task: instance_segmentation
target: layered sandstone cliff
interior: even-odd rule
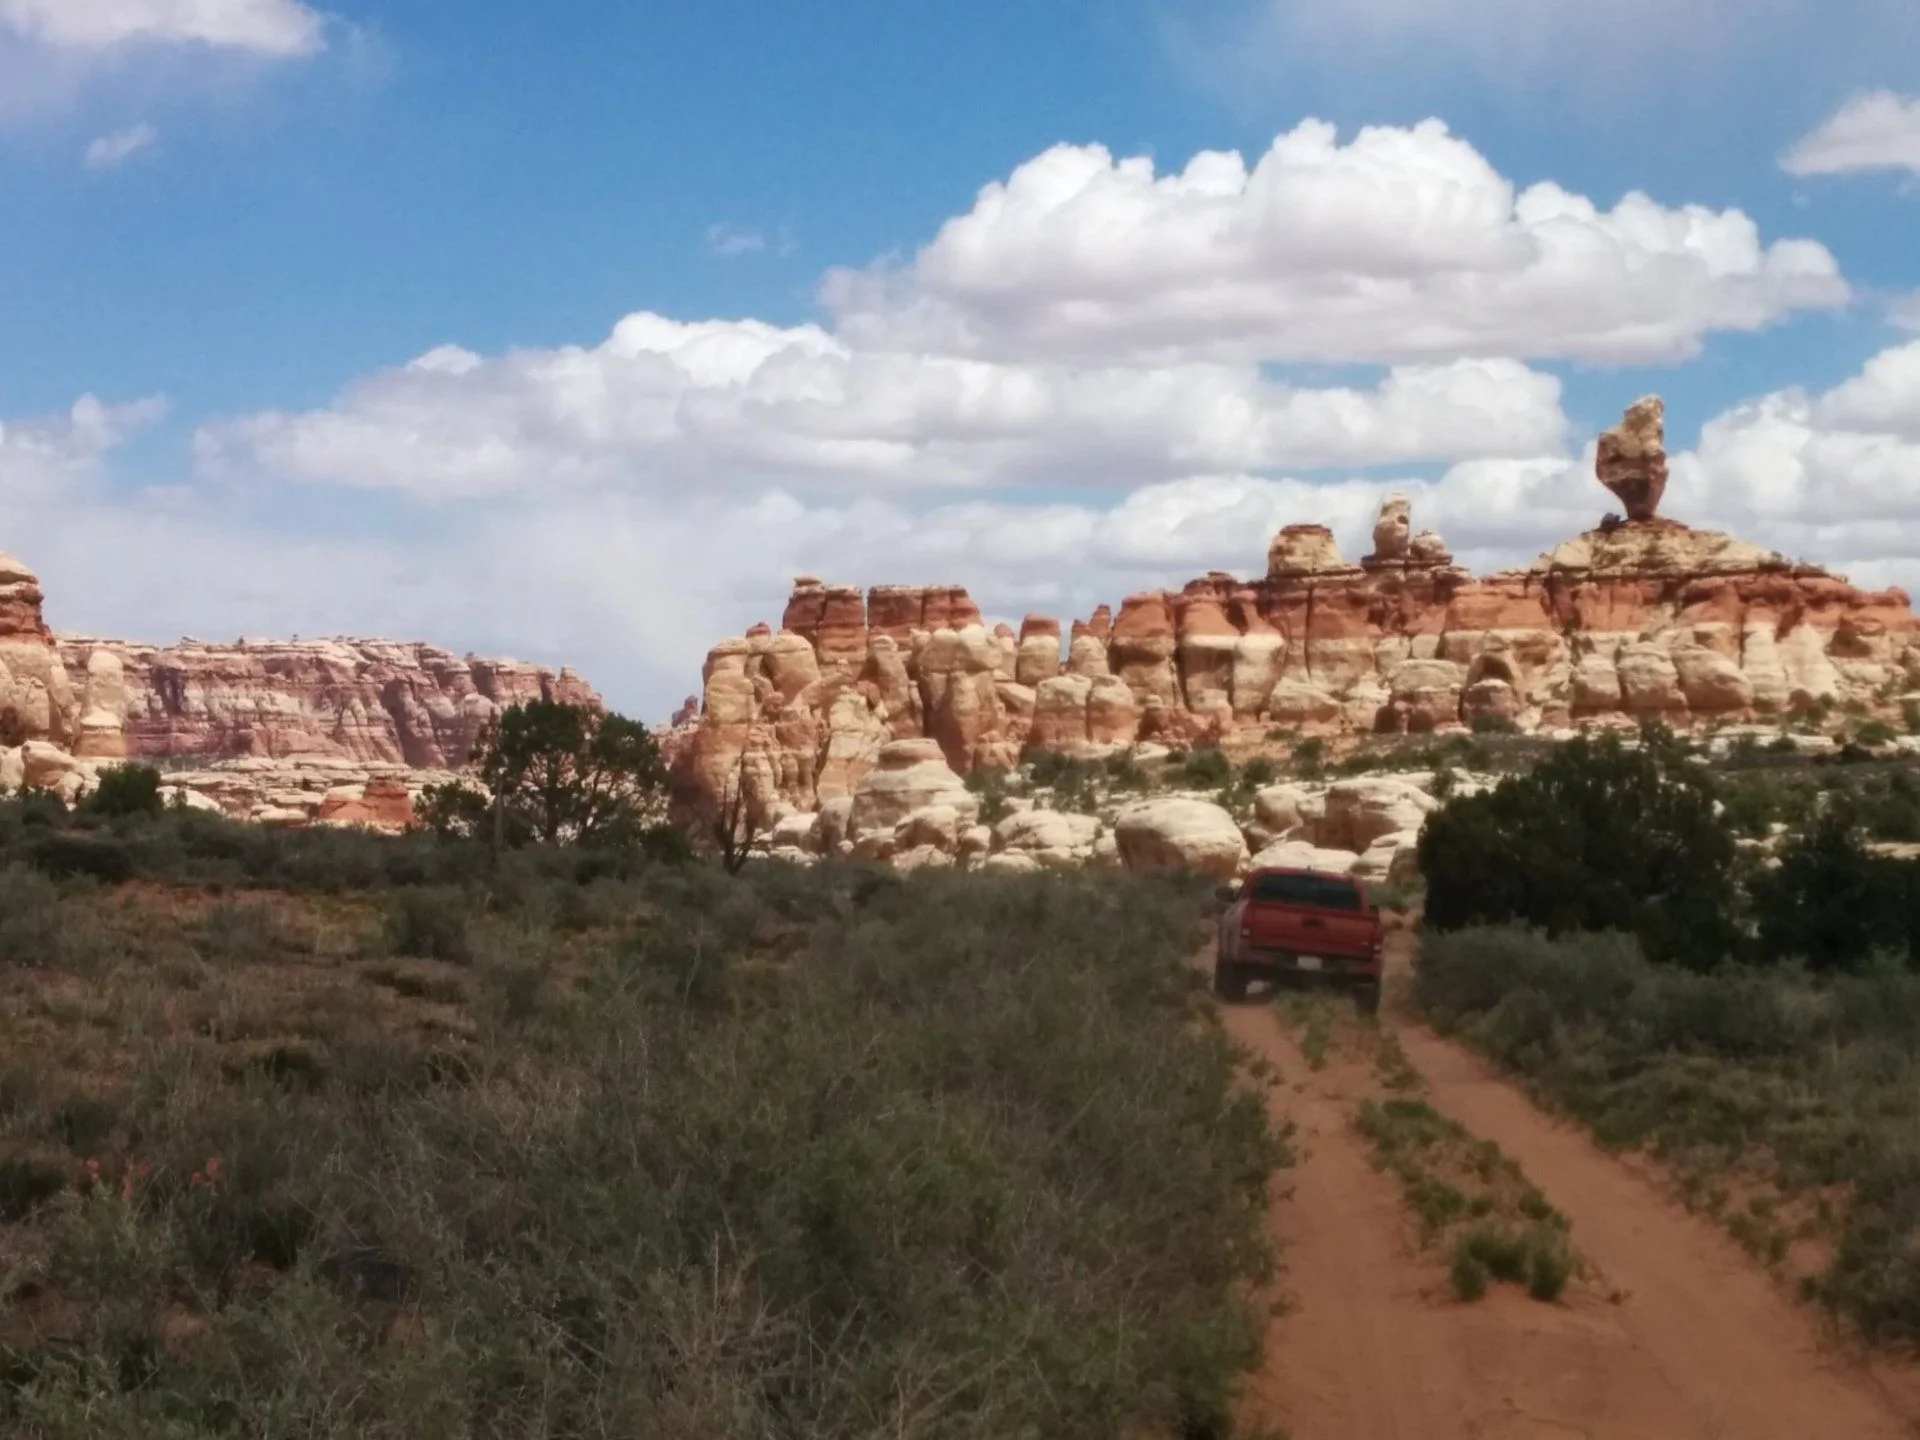
[[[1658,400],[1641,401],[1600,445],[1599,476],[1630,510],[1519,568],[1478,578],[1455,564],[1437,535],[1415,531],[1404,499],[1383,506],[1368,555],[1350,564],[1323,525],[1288,525],[1274,537],[1259,579],[1212,572],[1175,591],[1145,591],[1065,627],[1049,616],[988,628],[968,594],[951,586],[859,589],[800,578],[777,631],[761,625],[709,653],[699,722],[681,756],[682,779],[692,792],[711,796],[740,788],[765,816],[845,797],[889,740],[930,738],[956,771],[1009,766],[1036,749],[1092,754],[1141,742],[1248,741],[1279,729],[1300,735],[1424,731],[1491,720],[1532,728],[1654,719],[1696,728],[1825,703],[1882,705],[1920,683],[1920,626],[1903,591],[1864,592],[1834,574],[1656,514],[1667,473]]]
[[[80,680],[79,753],[147,759],[317,758],[447,770],[465,764],[477,737],[499,708],[540,697],[598,705],[598,696],[568,668],[555,672],[518,662],[462,657],[426,644],[361,639],[245,640],[219,645],[190,639],[165,647],[63,635],[55,641],[66,671]]]
[[[426,644],[346,639],[208,643],[191,639],[165,647],[53,633],[44,620],[42,587],[25,565],[0,553],[0,785],[30,784],[72,797],[94,784],[101,765],[128,759],[160,763],[183,800],[247,818],[402,826],[411,818],[410,794],[466,764],[479,735],[500,708],[540,697],[598,706],[601,700],[573,671],[454,654]]]

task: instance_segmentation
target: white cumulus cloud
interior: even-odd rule
[[[451,346],[355,383],[325,410],[257,415],[203,427],[197,442],[205,471],[387,489],[436,498],[595,490],[737,490],[769,484],[840,489],[988,487],[1038,483],[1123,488],[1190,471],[1374,465],[1477,454],[1530,454],[1557,447],[1564,428],[1557,379],[1506,359],[1395,367],[1369,387],[1304,388],[1265,378],[1255,365],[1198,364],[1094,367],[1000,363],[939,354],[856,350],[815,325],[781,329],[755,321],[678,322],[645,312],[626,317],[601,346],[479,356]]]
[[[1873,170],[1904,170],[1920,176],[1920,97],[1905,97],[1884,89],[1856,96],[1792,148],[1780,162],[1787,173],[1798,176],[1830,175]]]
[[[982,190],[972,211],[949,221],[907,266],[831,272],[822,291],[843,335],[858,343],[972,354],[1396,362],[1475,355],[1570,357],[1604,362],[1667,361],[1692,355],[1711,331],[1755,331],[1798,310],[1838,307],[1850,293],[1830,252],[1810,239],[1764,240],[1744,212],[1666,205],[1632,192],[1608,209],[1550,182],[1519,190],[1469,144],[1432,119],[1411,128],[1368,127],[1343,144],[1333,126],[1310,119],[1284,135],[1250,168],[1237,152],[1201,152],[1181,170],[1159,174],[1149,157],[1116,158],[1101,146],[1058,145]]]
[[[381,633],[580,667],[618,706],[657,718],[696,685],[708,644],[757,620],[777,620],[791,574],[810,572],[857,583],[962,582],[999,619],[1034,610],[1069,618],[1143,587],[1178,584],[1211,568],[1258,575],[1271,531],[1289,522],[1329,523],[1349,556],[1364,553],[1377,503],[1392,489],[1411,495],[1416,523],[1440,530],[1462,561],[1482,570],[1526,561],[1616,506],[1592,477],[1592,453],[1477,456],[1329,482],[1220,470],[1169,471],[1120,495],[917,492],[894,484],[815,492],[776,482],[513,488],[447,508],[322,486],[302,499],[315,539],[274,525],[275,497],[213,488],[138,491],[104,483],[102,456],[157,412],[157,402],[114,408],[88,398],[61,417],[0,427],[0,545],[43,572],[53,624],[162,640],[180,633]],[[1888,349],[1827,392],[1777,391],[1711,418],[1696,449],[1675,454],[1665,513],[1832,567],[1865,584],[1920,583],[1920,341]],[[697,367],[718,376],[748,363],[739,335],[717,331]],[[439,352],[420,375],[481,374],[456,352]]]
[[[87,146],[83,159],[87,168],[97,170],[115,169],[137,154],[155,146],[158,141],[158,131],[151,123],[141,122],[128,128],[98,137]]]
[[[98,50],[129,43],[192,43],[248,51],[269,56],[302,56],[324,48],[323,22],[320,14],[295,0],[0,0],[0,25],[28,39],[61,49]]]

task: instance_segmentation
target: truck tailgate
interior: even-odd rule
[[[1283,905],[1251,904],[1243,916],[1243,945],[1260,950],[1277,950],[1342,957],[1367,955],[1373,946],[1377,925],[1373,916],[1332,911],[1299,909]]]

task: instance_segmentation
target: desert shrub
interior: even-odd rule
[[[125,844],[113,836],[49,830],[34,836],[26,851],[30,863],[45,874],[58,878],[85,877],[109,883],[117,883],[132,878],[136,869],[135,860]]]
[[[1139,790],[1148,787],[1149,778],[1131,751],[1120,751],[1105,757],[1104,769],[1109,782],[1118,788]]]
[[[1902,721],[1909,734],[1920,734],[1920,700],[1906,698],[1901,701],[1901,709]]]
[[[1009,810],[1006,771],[992,767],[980,767],[969,772],[965,779],[966,788],[980,797],[979,815],[981,823],[991,826],[1005,818]]]
[[[1230,782],[1233,776],[1233,766],[1223,751],[1216,744],[1193,747],[1181,764],[1182,780],[1189,786],[1203,789],[1220,787]]]
[[[1684,1191],[1758,1253],[1777,1262],[1796,1232],[1826,1241],[1832,1257],[1805,1279],[1809,1291],[1870,1335],[1910,1341],[1920,1337],[1920,1266],[1914,1265],[1909,1237],[1920,1227],[1920,1172],[1912,1163],[1911,1135],[1920,1121],[1920,977],[1898,968],[1867,968],[1857,975],[1813,976],[1799,969],[1731,966],[1706,974],[1648,962],[1627,935],[1573,935],[1560,938],[1504,927],[1430,935],[1415,971],[1415,998],[1435,1024],[1524,1076],[1537,1096],[1582,1121],[1610,1147],[1644,1146],[1673,1166]],[[1718,1209],[1734,1179],[1756,1202],[1736,1212]],[[1557,1271],[1550,1257],[1528,1283],[1551,1286]]]
[[[1489,1273],[1483,1261],[1464,1240],[1457,1242],[1452,1254],[1450,1265],[1450,1282],[1457,1299],[1470,1303],[1479,1300],[1485,1296],[1489,1287]]]
[[[120,817],[141,814],[159,814],[163,807],[160,772],[153,767],[139,764],[125,764],[106,771],[101,777],[96,789],[82,802],[82,809],[105,816]]]
[[[1280,772],[1278,764],[1271,757],[1257,756],[1248,760],[1241,769],[1241,779],[1243,784],[1249,787],[1256,788],[1272,784],[1279,778]]]
[[[1518,920],[1554,933],[1619,928],[1634,932],[1649,955],[1664,961],[1710,967],[1734,945],[1734,847],[1707,778],[1655,735],[1627,749],[1615,738],[1570,741],[1526,774],[1508,777],[1488,793],[1452,800],[1428,821],[1419,844],[1419,865],[1428,890],[1426,922],[1437,931]]]
[[[1082,763],[1055,751],[1037,748],[1026,757],[1025,764],[1032,782],[1035,786],[1050,787],[1056,785],[1064,778],[1074,775],[1082,768]]]
[[[290,939],[271,901],[243,899],[222,902],[209,908],[201,918],[198,929],[199,950],[209,958],[227,963],[243,963],[269,959],[288,944]]]
[[[1866,832],[1876,840],[1911,843],[1920,841],[1920,782],[1910,770],[1899,770],[1886,777],[1883,784],[1870,787],[1859,799],[1859,820]]]
[[[1296,773],[1304,777],[1311,777],[1319,774],[1325,759],[1325,741],[1318,737],[1307,737],[1294,745],[1291,755],[1291,762]]]
[[[1889,722],[1878,718],[1869,718],[1860,722],[1853,730],[1850,739],[1863,746],[1876,748],[1891,744],[1899,734]]]
[[[17,864],[0,869],[0,965],[50,966],[58,963],[64,929],[60,888],[43,874]]]
[[[642,871],[631,880],[630,927],[614,936],[535,937],[492,915],[476,929],[474,981],[486,1021],[470,1040],[406,1028],[326,1041],[325,1063],[299,1079],[219,1064],[199,1044],[155,1047],[131,1078],[123,1133],[139,1171],[122,1202],[117,1156],[98,1188],[36,1207],[51,1285],[86,1321],[74,1337],[26,1335],[0,1365],[0,1433],[118,1436],[237,1433],[270,1416],[277,1433],[412,1436],[583,1434],[981,1437],[1225,1434],[1232,1377],[1257,1357],[1267,1178],[1282,1155],[1186,960],[1201,907],[1190,886],[1145,877],[892,875],[833,865],[787,875],[768,865],[729,884],[712,869]],[[717,1003],[691,1003],[669,958],[646,949],[700,927],[729,980]],[[530,1007],[514,1000],[504,971],[542,967],[564,948]],[[177,1334],[184,1307],[195,1343],[157,1344],[163,1321]]]
[[[386,940],[395,954],[465,964],[473,958],[468,928],[472,902],[463,891],[447,887],[403,889],[395,893],[387,908]]]
[[[1851,807],[1835,806],[1806,833],[1781,849],[1777,866],[1757,872],[1750,884],[1759,956],[1770,961],[1800,960],[1816,971],[1855,970],[1865,966],[1877,951],[1896,952],[1910,964],[1920,964],[1920,862],[1868,854],[1856,840]]]
[[[62,1192],[67,1186],[71,1166],[39,1155],[0,1155],[0,1223],[13,1223],[25,1219],[38,1207]]]

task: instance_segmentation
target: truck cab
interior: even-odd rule
[[[1370,903],[1362,884],[1349,876],[1300,869],[1266,868],[1254,871],[1238,886],[1223,886],[1216,894],[1224,906],[1218,925],[1214,990],[1224,1001],[1243,1001],[1250,981],[1261,979],[1277,986],[1338,988],[1350,992],[1366,1012],[1376,1012],[1380,1001],[1384,930],[1380,914]]]

